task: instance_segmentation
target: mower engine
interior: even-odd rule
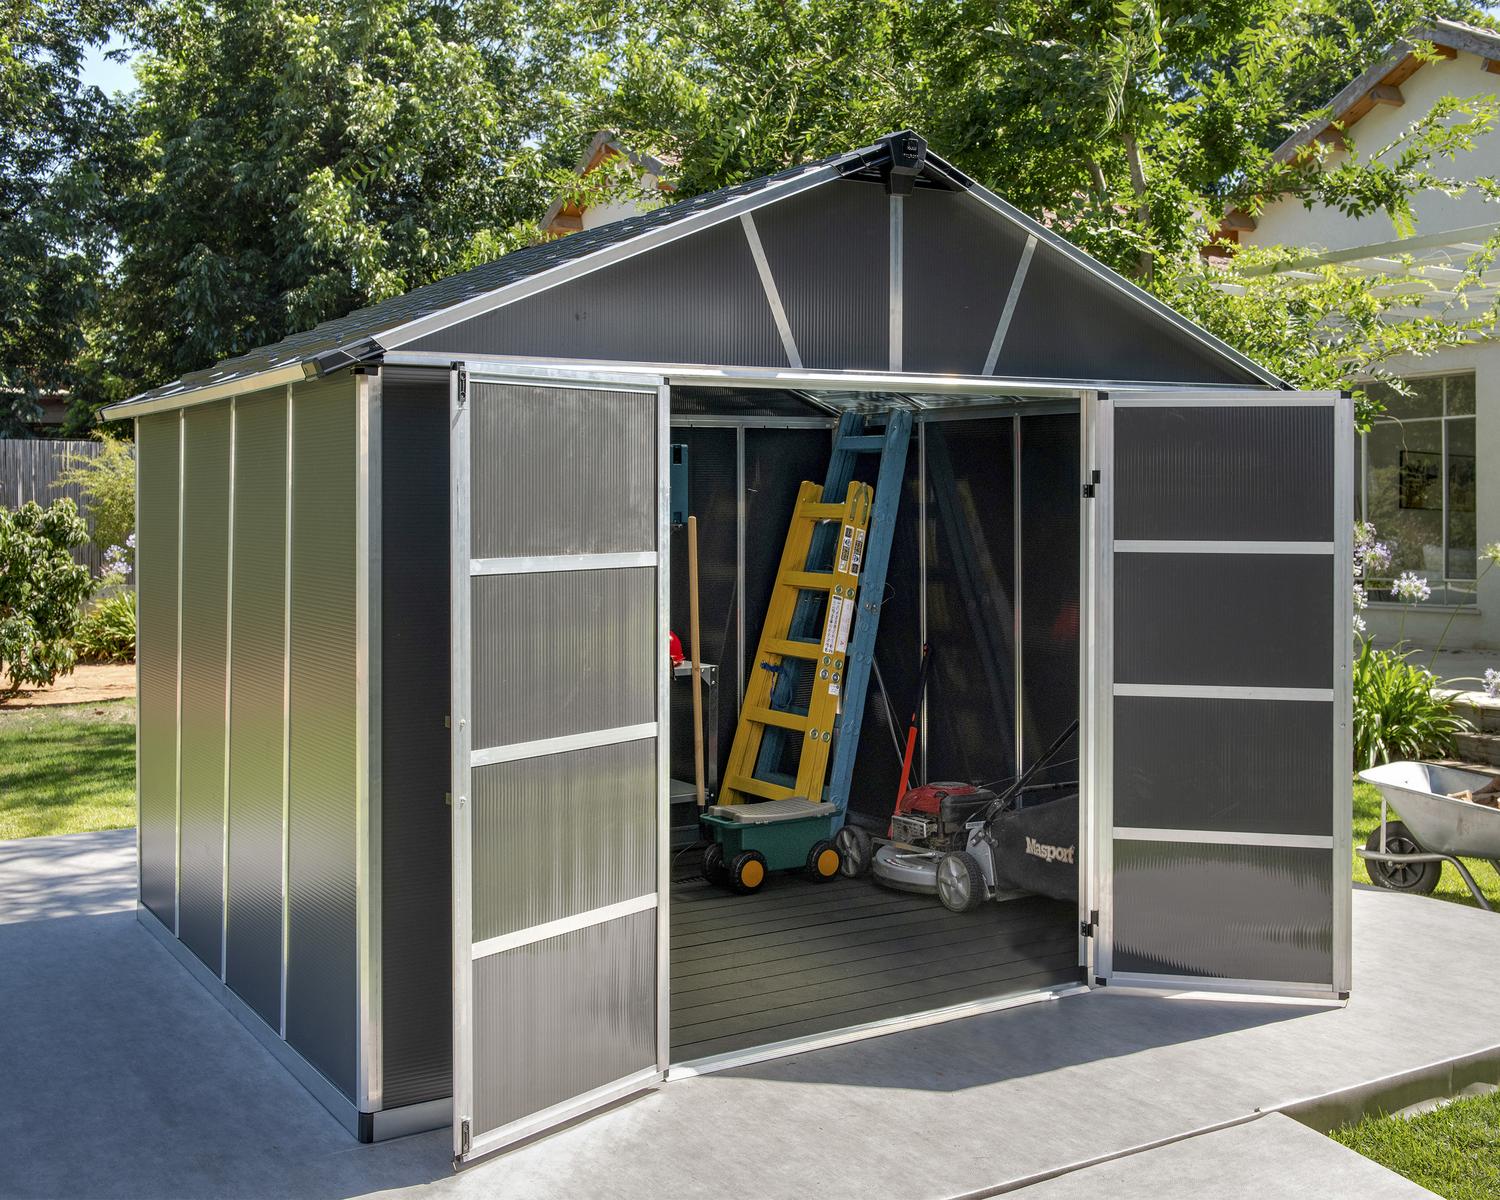
[[[894,841],[929,850],[944,852],[964,849],[967,843],[966,824],[998,798],[990,789],[963,783],[944,782],[924,785],[910,790],[901,798],[892,817],[888,835]]]

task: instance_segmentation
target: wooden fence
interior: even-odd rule
[[[31,500],[45,506],[64,496],[71,497],[83,513],[84,507],[82,490],[73,484],[59,485],[57,481],[68,466],[69,457],[96,457],[103,451],[100,442],[85,440],[0,439],[0,506],[12,508]],[[88,566],[93,574],[98,575],[102,564],[102,551],[90,541],[74,551],[75,559]]]

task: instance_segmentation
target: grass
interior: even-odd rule
[[[1371,833],[1378,827],[1380,812],[1379,793],[1374,786],[1356,780],[1354,791],[1354,847],[1362,847]],[[1465,863],[1491,905],[1500,911],[1500,876],[1488,862],[1466,858]],[[1433,894],[1434,898],[1475,906],[1475,901],[1453,867],[1445,862],[1437,890]],[[1356,883],[1370,883],[1365,863],[1356,856],[1353,865],[1353,878]]]
[[[134,700],[0,711],[0,840],[129,827],[135,825],[134,770],[135,745]]]
[[[1333,1139],[1449,1200],[1491,1200],[1500,1194],[1500,1091],[1478,1096],[1459,1098],[1432,1111],[1409,1118],[1394,1116],[1374,1116],[1329,1134]]]

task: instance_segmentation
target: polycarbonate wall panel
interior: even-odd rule
[[[1114,707],[1114,815],[1118,826],[1324,836],[1332,835],[1333,763],[1330,740],[1332,702],[1155,697],[1119,697]]]
[[[656,824],[656,740],[641,740],[474,768],[473,936],[476,942],[639,897],[655,890]]]
[[[145,416],[137,421],[138,504],[136,562],[138,613],[139,868],[141,901],[169,930],[175,926],[177,762],[178,564],[180,413]]]
[[[1332,566],[1328,555],[1285,554],[1116,553],[1114,561],[1115,682],[1122,683],[1330,688],[1333,684],[1333,604],[1348,600],[1343,591],[1336,597],[1331,586]]]
[[[382,1102],[388,1108],[449,1096],[452,1088],[451,810],[448,806],[450,736],[446,721],[449,710],[448,372],[385,367],[381,373],[381,554],[387,568],[380,573],[381,766],[381,1035]]]
[[[1120,971],[1254,980],[1263,979],[1325,985],[1331,982],[1333,936],[1329,851],[1320,849],[1116,840],[1114,851],[1114,968]]]
[[[472,588],[474,746],[476,750],[578,733],[640,724],[655,721],[656,633],[656,578],[651,567],[474,577]]]
[[[183,507],[182,662],[179,938],[218,976],[221,957],[225,793],[226,641],[227,634],[231,412],[228,400],[189,408],[185,413]]]
[[[294,388],[290,720],[289,905],[289,959],[287,985],[287,1041],[352,1099],[355,1085],[356,1021],[356,842],[357,758],[356,589],[357,417],[354,378],[347,376]]]
[[[472,443],[473,447],[471,556],[485,558],[651,550],[655,543],[655,392],[629,392],[475,383],[472,387]]]
[[[1120,479],[1115,498],[1115,535],[1117,539],[1192,539],[1270,541],[1329,541],[1334,537],[1333,477],[1325,465],[1332,461],[1335,410],[1331,407],[1282,405],[1259,407],[1126,407],[1116,411],[1115,456]],[[1267,447],[1284,447],[1285,453],[1267,453]],[[1324,464],[1321,470],[1309,470],[1309,463]]]
[[[235,402],[235,480],[231,612],[229,810],[229,905],[227,918],[226,983],[271,1026],[279,1030],[281,973],[284,750],[284,706],[287,401],[285,389],[238,398]]]
[[[656,1059],[656,913],[648,910],[475,961],[473,969],[474,1091],[473,1129],[476,1137],[540,1110],[652,1067]]]

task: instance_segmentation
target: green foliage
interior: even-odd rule
[[[0,840],[130,827],[135,824],[135,752],[134,703],[128,700],[73,706],[48,706],[0,712]]]
[[[102,452],[96,456],[69,454],[68,467],[59,478],[58,485],[77,485],[85,495],[84,512],[93,524],[93,542],[102,549],[125,545],[134,529],[136,464],[132,443],[105,433],[101,436]]]
[[[1331,1131],[1330,1138],[1449,1200],[1490,1200],[1500,1193],[1500,1091],[1481,1095],[1460,1097],[1433,1110],[1409,1118],[1395,1115],[1380,1115]]]
[[[73,638],[74,648],[80,661],[100,663],[125,663],[134,662],[136,651],[137,602],[135,589],[124,588],[98,600],[80,620]]]
[[[0,666],[6,677],[0,688],[0,700],[25,685],[46,686],[76,662],[71,640],[77,624],[79,606],[89,595],[94,584],[86,568],[73,561],[70,551],[88,540],[87,529],[71,499],[61,499],[45,509],[31,501],[14,510],[0,508]]]
[[[1363,769],[1390,761],[1448,755],[1453,750],[1455,734],[1470,729],[1469,723],[1454,712],[1452,699],[1433,691],[1439,682],[1431,673],[1409,662],[1412,651],[1374,649],[1370,641],[1363,641],[1353,667],[1354,770]]]

